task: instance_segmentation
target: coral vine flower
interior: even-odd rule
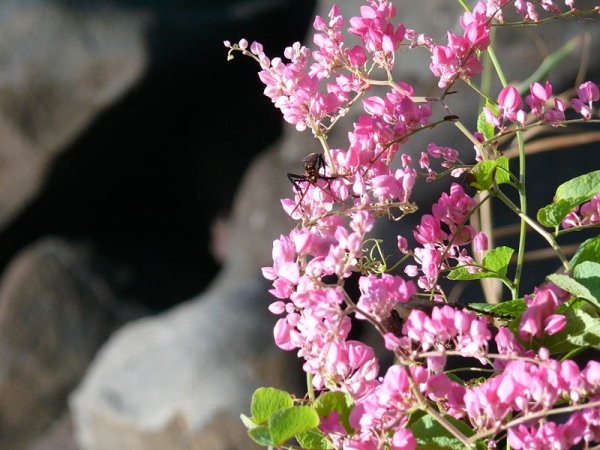
[[[578,98],[571,99],[571,103],[574,110],[582,115],[587,120],[591,119],[592,113],[592,103],[600,100],[600,91],[597,85],[591,81],[587,81],[579,86],[578,93]]]
[[[431,126],[432,106],[422,97],[414,97],[413,87],[399,80],[386,85],[387,92],[368,92],[373,84],[386,84],[371,78],[376,65],[391,74],[399,46],[423,47],[431,52],[430,68],[444,89],[460,78],[467,79],[482,71],[478,56],[488,48],[491,23],[502,20],[502,9],[512,2],[525,21],[538,21],[537,5],[554,14],[562,14],[555,1],[493,0],[478,3],[460,18],[461,34],[448,31],[443,46],[393,20],[397,12],[390,0],[369,0],[347,24],[337,5],[332,7],[327,17],[315,17],[314,52],[298,43],[286,48],[282,59],[267,57],[261,44],[243,39],[226,47],[251,56],[260,64],[264,92],[282,113],[285,120],[300,130],[310,128],[317,137],[325,138],[331,126],[352,107],[364,109],[350,132],[348,149],[325,147],[323,177],[294,188],[295,198],[282,200],[282,207],[300,226],[273,241],[272,266],[262,268],[263,276],[272,282],[270,312],[279,316],[272,333],[277,347],[297,353],[316,390],[344,392],[354,404],[348,420],[352,429],[345,428],[337,411],[321,419],[319,427],[335,447],[351,450],[414,449],[420,437],[409,430],[411,414],[426,402],[440,413],[454,417],[497,440],[500,429],[513,449],[562,448],[600,440],[600,407],[586,407],[585,402],[600,401],[600,363],[591,360],[583,370],[572,360],[559,361],[547,348],[533,349],[538,339],[564,331],[568,319],[555,311],[571,295],[548,283],[524,298],[527,306],[515,335],[507,326],[490,327],[490,320],[449,305],[439,278],[458,267],[475,274],[488,249],[488,237],[467,223],[478,203],[458,183],[451,184],[413,230],[414,246],[400,235],[394,242],[401,257],[394,269],[415,280],[388,273],[393,259],[364,249],[377,218],[408,206],[418,177],[410,155],[400,151],[410,135]],[[498,93],[498,109],[483,109],[487,121],[505,133],[515,126],[564,125],[567,104],[552,94],[552,84],[534,82],[524,103],[516,87],[508,85]],[[448,353],[476,359],[492,370],[485,381],[461,384],[444,373]],[[396,358],[393,365],[381,373],[374,348],[350,337],[354,318],[371,322],[380,333],[384,345]],[[433,160],[456,174],[465,169],[456,149],[431,143],[417,162],[431,180],[439,175],[431,166]],[[563,221],[564,227],[600,224],[600,193],[571,212]],[[591,119],[595,102],[600,100],[598,85],[589,81],[581,84],[570,106],[586,120]],[[394,314],[426,292],[435,302],[426,309],[413,309],[403,323]],[[559,425],[544,415],[560,401],[562,405],[577,404],[578,409]],[[352,297],[347,281],[358,279],[359,297]],[[360,45],[346,46],[346,31],[360,39]],[[483,148],[475,147],[477,161],[484,159]],[[473,133],[479,143],[487,139],[480,133]],[[487,351],[493,337],[497,351]],[[387,326],[390,319],[398,319],[395,327]],[[531,412],[540,415],[524,421]],[[564,2],[573,11],[572,0]],[[510,427],[509,419],[520,423]]]

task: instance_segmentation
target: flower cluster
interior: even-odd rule
[[[571,360],[554,359],[539,343],[568,328],[566,316],[557,313],[557,308],[571,300],[571,295],[549,282],[519,301],[519,274],[514,282],[505,277],[513,251],[490,253],[488,236],[468,221],[482,203],[456,182],[443,192],[412,232],[414,245],[397,235],[398,262],[390,268],[390,257],[367,251],[376,220],[385,217],[397,219],[416,209],[410,198],[419,177],[432,181],[450,172],[453,176],[487,170],[489,196],[499,195],[492,180],[500,170],[507,183],[520,190],[508,168],[482,152],[483,144],[530,126],[567,124],[567,101],[553,95],[551,83],[532,83],[524,100],[515,86],[507,86],[499,93],[496,106],[489,98],[483,114],[493,132],[463,133],[476,144],[475,166],[460,160],[457,149],[432,143],[420,155],[417,173],[410,155],[401,151],[412,135],[444,122],[457,121],[443,99],[460,78],[468,81],[482,69],[479,58],[490,44],[490,28],[501,20],[507,0],[480,2],[460,17],[462,36],[448,31],[446,45],[435,44],[432,39],[395,21],[396,11],[390,0],[371,0],[361,7],[359,16],[344,19],[335,5],[326,17],[315,18],[314,52],[296,42],[285,50],[284,59],[267,57],[261,44],[244,41],[226,47],[252,57],[262,66],[259,75],[269,99],[298,130],[310,129],[324,150],[315,164],[315,152],[304,160],[306,173],[292,179],[294,198],[282,199],[282,207],[299,225],[273,242],[272,266],[262,268],[264,277],[272,282],[270,311],[279,317],[274,329],[275,344],[283,350],[296,351],[316,391],[345,393],[352,401],[350,416],[343,419],[337,410],[320,419],[319,428],[333,447],[355,450],[414,449],[420,436],[412,433],[411,422],[416,409],[433,417],[466,447],[484,438],[492,448],[504,436],[513,448],[563,448],[600,439],[600,363],[591,362],[582,370]],[[466,279],[497,277],[512,291],[513,300],[526,310],[509,315],[510,325],[457,307],[446,295],[440,279],[449,271]],[[413,86],[391,79],[399,48],[425,47],[432,53],[430,68],[443,91],[439,98],[416,97]],[[370,323],[394,358],[392,365],[382,370],[375,349],[350,335],[357,321]],[[594,105],[600,98],[596,83],[582,83],[570,105],[583,122],[593,120]],[[363,108],[348,134],[348,148],[329,148],[326,133],[352,108]],[[484,367],[486,377],[468,383],[445,373],[449,356],[464,358]],[[600,223],[600,196],[596,196],[566,217],[563,227]],[[526,21],[538,21],[536,4],[517,0],[513,4]],[[570,12],[565,13],[551,0],[542,0],[538,5],[556,15],[576,13],[572,0],[565,2]],[[557,404],[570,406],[568,421],[560,425],[548,419],[559,410]],[[471,427],[475,435],[472,440],[458,431],[447,417]],[[442,119],[434,121],[436,101],[444,111]],[[432,167],[430,158],[439,160],[443,173]],[[525,215],[507,198],[506,204],[518,214]],[[375,85],[383,88],[383,93],[371,91]],[[479,191],[487,181],[479,179]]]
[[[590,225],[596,225],[600,224],[600,194],[597,194],[589,201],[577,207],[564,218],[561,224],[564,229],[587,226]]]
[[[369,390],[356,400],[356,404],[350,416],[350,424],[355,432],[350,434],[341,426],[337,417],[331,418],[320,428],[328,433],[336,448],[355,449],[376,449],[388,447],[395,449],[415,449],[415,438],[406,427],[412,410],[426,399],[432,400],[440,411],[457,419],[467,420],[478,434],[489,436],[499,431],[509,418],[516,425],[506,427],[510,444],[515,449],[546,448],[550,444],[558,443],[554,448],[569,448],[584,440],[589,443],[597,440],[600,433],[597,423],[600,412],[600,363],[591,360],[582,370],[571,360],[560,361],[550,358],[547,349],[541,348],[537,354],[523,349],[509,330],[503,326],[495,336],[499,352],[494,366],[502,369],[484,382],[468,387],[450,378],[441,371],[443,363],[436,370],[417,365],[392,365],[383,376],[373,381]],[[434,310],[430,317],[422,312],[413,312],[405,327],[408,335],[398,340],[410,340],[414,343],[424,339],[423,347],[431,348],[445,339],[456,342],[467,336],[480,336],[480,341],[466,346],[486,348],[491,335],[485,322],[447,306]],[[557,401],[565,399],[573,405],[583,404],[587,399],[592,407],[572,413],[564,424],[559,425],[551,421],[533,421],[522,423],[521,417],[551,411]],[[441,360],[451,346],[447,346],[439,351]],[[440,332],[445,334],[436,338]]]
[[[420,223],[413,232],[415,240],[422,246],[414,248],[413,252],[417,265],[408,265],[405,269],[406,274],[413,277],[422,274],[418,279],[419,287],[427,291],[442,291],[437,283],[442,270],[446,270],[453,266],[448,262],[451,258],[457,262],[456,266],[468,266],[469,270],[476,271],[476,263],[464,247],[471,242],[477,233],[474,228],[466,223],[468,218],[477,204],[473,198],[467,195],[461,185],[455,183],[451,186],[449,194],[443,193],[437,203],[432,206],[432,214],[423,214]],[[486,239],[484,234],[480,239]]]
[[[527,309],[522,315],[519,327],[519,335],[522,340],[529,341],[534,337],[541,338],[544,334],[553,335],[563,330],[566,325],[566,319],[564,315],[554,313],[558,306],[568,300],[571,295],[550,283],[545,286],[535,290],[533,297],[525,296],[525,302]]]
[[[434,75],[440,78],[438,85],[443,88],[448,86],[460,76],[469,79],[481,72],[482,67],[476,53],[486,49],[489,44],[490,22],[486,14],[488,9],[485,3],[479,1],[472,12],[466,12],[461,18],[460,23],[463,29],[463,35],[459,36],[451,31],[447,33],[447,45],[433,45],[431,49],[432,55],[430,69]]]
[[[565,112],[569,106],[559,97],[552,97],[552,85],[547,80],[544,85],[537,82],[530,84],[530,94],[526,96],[526,102],[530,109],[530,116],[523,108],[523,102],[517,89],[513,86],[508,86],[502,89],[498,96],[498,111],[494,112],[488,106],[483,109],[487,122],[502,130],[512,123],[517,123],[522,126],[529,120],[535,120],[555,126],[566,122]],[[582,116],[583,120],[590,120],[592,115],[593,102],[600,100],[600,95],[597,84],[587,81],[579,86],[578,97],[571,99],[571,107]]]

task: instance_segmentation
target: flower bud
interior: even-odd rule
[[[475,256],[478,261],[482,261],[485,254],[488,250],[488,240],[487,236],[484,232],[480,232],[473,238],[473,248]]]

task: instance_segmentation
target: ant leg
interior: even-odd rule
[[[298,204],[294,208],[289,214],[290,218],[296,211],[299,207],[302,211],[303,210],[301,205],[303,200],[305,196],[308,191],[309,185],[304,189],[300,186],[299,182],[306,182],[311,185],[309,178],[305,175],[300,175],[292,173],[287,173],[288,178],[292,184],[296,192],[300,197]]]
[[[287,173],[287,176],[289,180],[297,191],[301,192],[302,190],[301,185],[300,187],[299,182],[307,182],[309,181],[308,177],[304,175],[300,175],[292,173]]]

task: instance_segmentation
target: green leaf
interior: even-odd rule
[[[600,289],[600,278],[594,276],[594,277],[579,279],[574,279],[566,275],[560,274],[552,274],[547,277],[547,279],[562,289],[568,292],[577,298],[581,298],[586,300],[592,304],[598,309],[600,310],[600,302],[598,292]],[[582,283],[582,281],[592,287],[591,291],[589,287]]]
[[[526,309],[526,305],[523,299],[517,299],[515,300],[507,301],[496,304],[478,303],[473,303],[469,304],[470,308],[484,313],[501,315],[502,316],[520,317]]]
[[[600,309],[600,264],[592,261],[584,261],[574,267],[574,277],[578,283],[586,288],[595,301],[590,300],[599,311]]]
[[[448,279],[453,280],[472,280],[486,278],[505,278],[509,263],[514,250],[508,247],[501,246],[490,250],[485,256],[483,260],[482,265],[486,270],[482,272],[474,273],[470,273],[467,267],[462,267],[452,270],[448,275]]]
[[[500,246],[502,247],[497,247],[489,251],[485,256],[483,261],[483,265],[485,268],[495,272],[505,277],[510,260],[514,251],[511,247]]]
[[[301,447],[304,448],[313,450],[330,449],[334,448],[332,444],[327,440],[322,432],[317,428],[310,430],[295,436]]]
[[[253,395],[251,405],[252,419],[254,423],[261,425],[266,424],[270,417],[279,410],[289,408],[293,406],[293,399],[290,394],[284,391],[273,388],[267,388],[263,387],[256,390]]]
[[[495,127],[486,120],[485,113],[482,111],[479,115],[477,121],[477,131],[483,135],[485,140],[491,139],[495,134]],[[491,109],[491,105],[488,101],[485,106]]]
[[[580,308],[570,308],[565,311],[565,315],[567,318],[567,325],[566,329],[556,335],[545,338],[543,344],[553,353],[563,353],[571,350],[576,347],[591,347],[600,348],[600,319],[597,313],[588,305],[584,305]]]
[[[557,189],[555,197],[555,202],[564,199],[574,199],[585,198],[589,199],[599,192],[600,194],[600,170],[579,176],[560,185]]]
[[[557,227],[567,214],[577,206],[589,200],[595,195],[600,192],[600,170],[598,170],[572,179],[560,185],[557,189],[552,203],[540,209],[537,214],[537,219],[542,225],[550,227]]]
[[[579,283],[574,279],[566,275],[562,274],[552,274],[548,276],[547,275],[547,279],[557,286],[573,295],[578,298],[582,298],[593,301],[593,296],[586,287]]]
[[[309,406],[296,406],[290,408],[276,411],[269,419],[268,427],[275,446],[282,444],[294,436],[299,435],[311,429],[316,428],[319,424],[319,417],[315,409]]]
[[[579,204],[577,200],[570,200],[562,199],[555,203],[552,203],[538,210],[537,217],[538,222],[544,226],[549,227],[558,227],[567,214],[570,212]]]
[[[467,267],[460,267],[450,271],[447,277],[448,279],[453,280],[465,281],[466,280],[474,280],[486,278],[498,278],[497,274],[487,271],[472,273],[469,272]]]
[[[465,448],[464,444],[460,440],[455,437],[429,414],[425,414],[417,420],[413,422],[410,428],[414,435],[417,442],[417,448],[421,449],[432,450],[452,449],[461,450]],[[466,437],[472,436],[475,432],[466,424],[450,416],[444,416],[444,419],[448,421]],[[483,449],[478,442],[477,447]]]
[[[340,422],[349,434],[353,431],[349,423],[349,416],[353,406],[353,402],[351,396],[348,394],[340,392],[327,392],[316,399],[314,406],[320,418],[321,417],[327,417],[334,411],[338,411]]]
[[[273,446],[274,444],[271,438],[271,436],[267,427],[260,426],[252,429],[248,430],[248,434],[251,439],[258,444],[264,446]]]
[[[471,182],[471,186],[479,190],[487,190],[492,187],[494,178],[497,184],[510,183],[509,166],[508,158],[502,156],[495,160],[487,160],[481,161],[472,168],[471,171],[475,178],[475,182]]]
[[[581,263],[585,261],[590,261],[600,263],[600,235],[585,241],[581,244],[573,257],[570,262],[571,267],[575,267]]]

